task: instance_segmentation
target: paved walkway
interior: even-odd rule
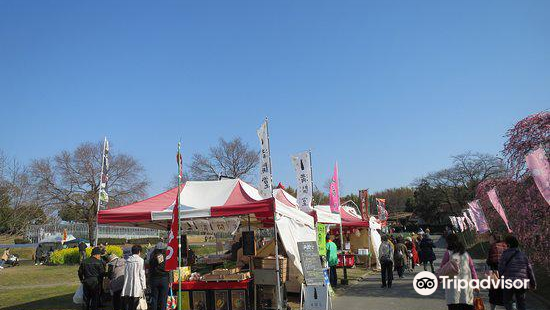
[[[424,310],[447,309],[444,297],[444,290],[439,288],[435,293],[429,296],[422,296],[416,293],[413,287],[412,283],[415,273],[405,272],[405,279],[399,279],[394,272],[395,278],[391,289],[381,288],[380,274],[376,274],[368,277],[355,285],[351,285],[337,297],[333,300],[333,306],[335,310],[353,310],[357,309],[380,310],[395,310],[399,309],[410,310]],[[550,309],[533,297],[528,298],[528,309],[533,310],[543,310]],[[445,251],[444,249],[436,248],[435,252],[438,259],[434,265],[437,269]],[[477,270],[480,275],[484,271],[484,262],[481,260],[475,260]],[[488,301],[487,291],[482,292],[486,309],[490,309]],[[415,269],[416,273],[424,270],[417,266]],[[502,307],[497,307],[497,309],[505,309]]]

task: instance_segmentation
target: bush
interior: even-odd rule
[[[31,241],[27,239],[23,238],[15,238],[14,240],[14,244],[27,244],[31,243]]]
[[[80,256],[78,248],[67,248],[65,249],[57,250],[52,253],[50,257],[50,262],[55,265],[72,264],[78,264],[80,261]],[[106,249],[107,254],[114,254],[118,256],[118,257],[122,257],[123,253],[122,248],[118,246],[114,246],[108,245]],[[92,247],[88,247],[86,250],[86,256],[88,257],[91,255]]]
[[[70,264],[74,264],[79,263],[80,259],[78,248],[66,248],[68,249],[63,249],[54,251],[51,255],[50,258],[50,262],[53,264],[57,265]]]

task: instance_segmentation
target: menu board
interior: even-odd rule
[[[324,286],[324,280],[323,267],[322,269],[317,242],[315,241],[309,241],[305,242],[298,242],[298,248],[305,281],[308,286],[317,285]]]

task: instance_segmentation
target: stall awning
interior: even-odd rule
[[[313,227],[313,218],[296,208],[288,197],[277,189],[274,192],[274,198],[263,199],[255,188],[240,179],[226,179],[217,181],[189,181],[182,185],[180,196],[181,209],[180,216],[183,220],[190,219],[220,217],[230,217],[244,215],[253,215],[257,220],[268,224],[273,222],[274,209],[280,215],[290,217],[307,225]],[[100,211],[98,218],[99,224],[124,225],[151,227],[165,227],[171,218],[177,192],[177,187],[163,193],[136,203],[116,208]]]
[[[330,211],[330,206],[326,205],[318,205],[314,207],[315,213],[318,222],[326,224],[338,224],[342,223],[343,227],[369,227],[369,222],[362,219],[352,208],[345,206],[340,206],[340,214],[335,214]]]

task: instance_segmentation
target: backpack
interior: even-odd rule
[[[382,243],[383,247],[382,250],[380,254],[380,261],[391,261],[392,259],[390,255],[391,251],[391,245],[390,245],[387,243],[383,244]]]

